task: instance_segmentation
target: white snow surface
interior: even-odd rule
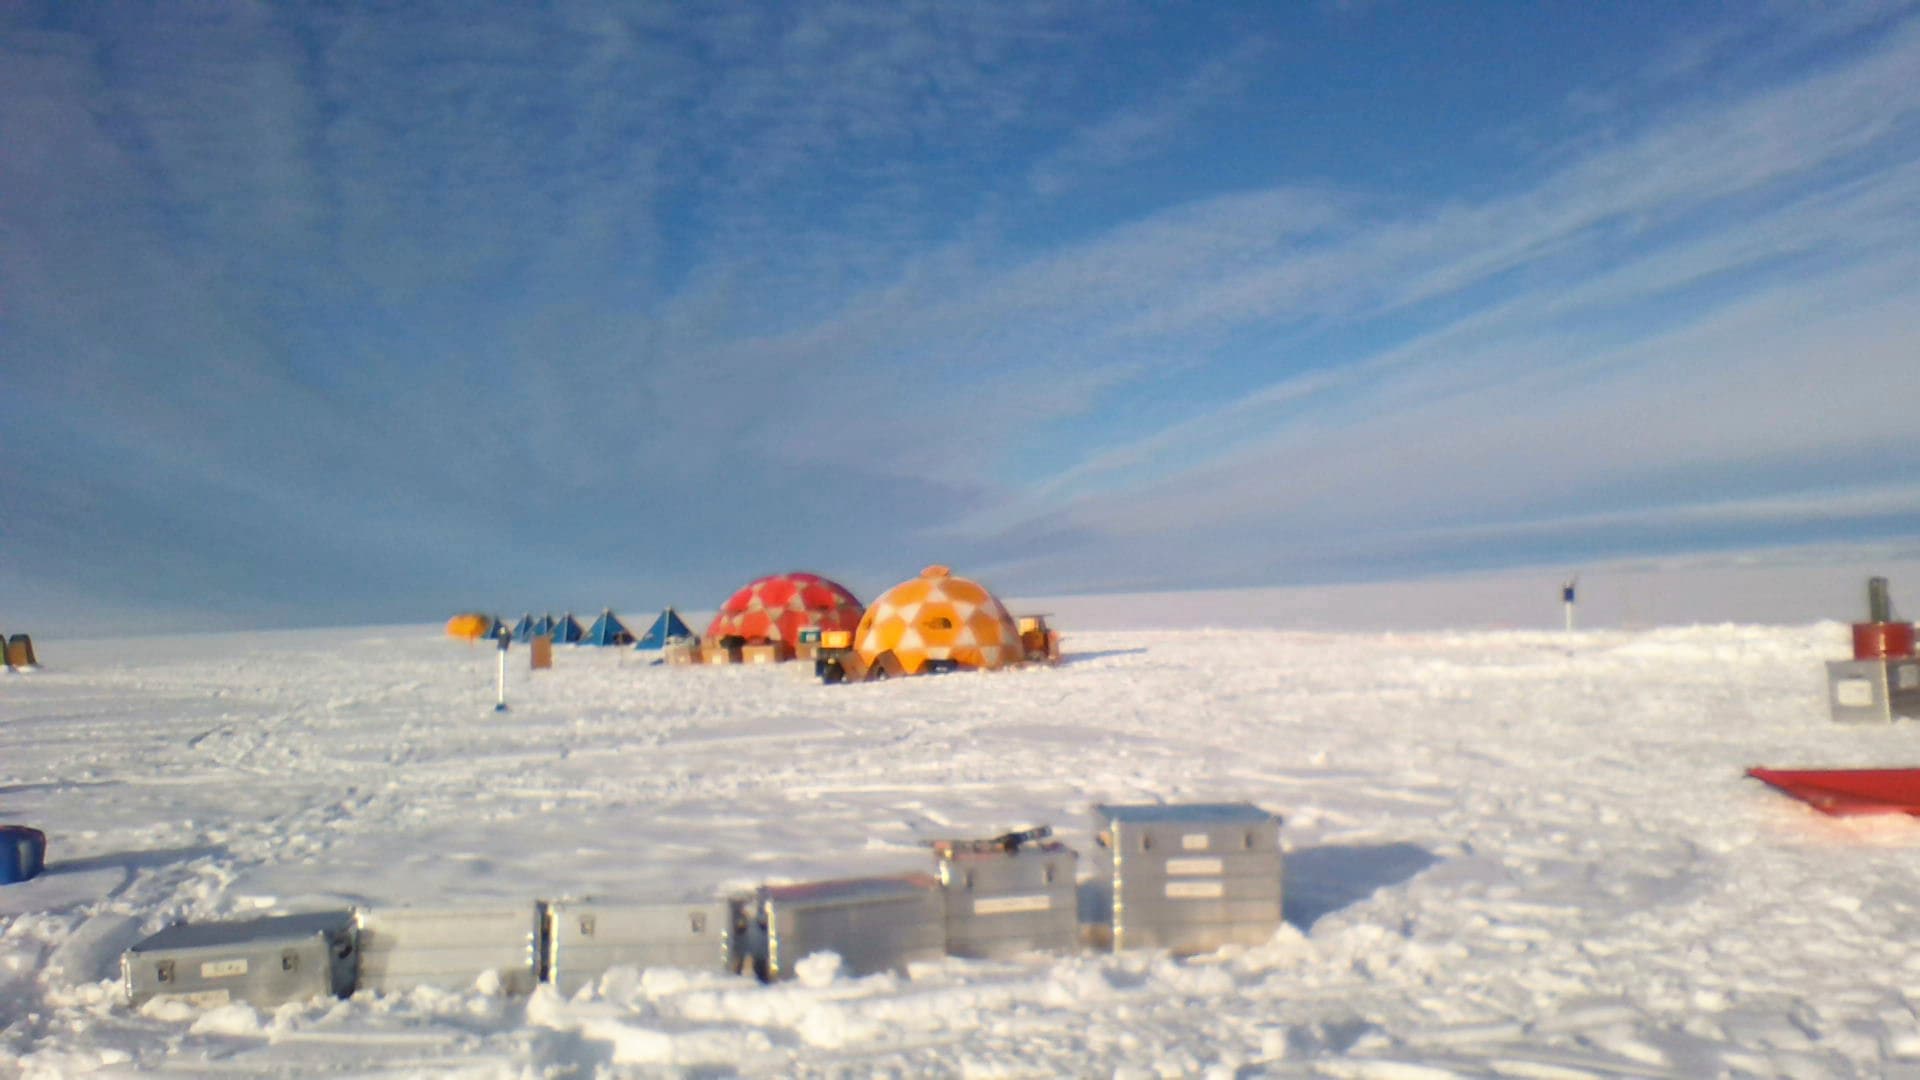
[[[1746,766],[1920,765],[1913,726],[1835,726],[1825,714],[1823,661],[1847,654],[1844,624],[1795,627],[1716,625],[1615,632],[1302,633],[1263,629],[1069,632],[1063,666],[827,688],[788,667],[666,668],[629,649],[558,649],[553,671],[533,673],[514,649],[507,714],[493,712],[495,654],[418,627],[39,644],[43,670],[0,677],[0,820],[42,827],[51,839],[47,874],[0,890],[0,1075],[811,1076],[1822,1077],[1920,1075],[1920,821],[1826,818],[1743,777]],[[1045,823],[1086,853],[1093,803],[1248,800],[1285,815],[1287,922],[1269,943],[1180,961],[1153,951],[918,965],[907,974],[849,978],[822,956],[797,981],[770,987],[719,973],[616,969],[577,997],[418,990],[283,1007],[127,1006],[117,972],[122,949],[171,921],[368,905],[675,897],[784,881],[929,869],[923,841]]]

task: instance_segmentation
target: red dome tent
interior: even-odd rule
[[[802,629],[854,630],[865,609],[845,587],[815,574],[797,572],[764,576],[741,588],[726,601],[707,629],[704,640],[714,642],[734,636],[750,644],[763,642],[781,644],[791,651],[797,646]]]

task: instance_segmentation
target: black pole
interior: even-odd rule
[[[1882,577],[1873,577],[1868,581],[1869,621],[1877,623],[1887,623],[1892,621],[1887,579]]]

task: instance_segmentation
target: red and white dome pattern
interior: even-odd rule
[[[854,630],[863,615],[863,606],[845,587],[815,574],[799,572],[766,576],[749,583],[728,599],[708,627],[704,640],[711,642],[733,635],[751,642],[782,642],[790,648],[796,646],[802,629]]]

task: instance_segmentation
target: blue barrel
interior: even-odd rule
[[[24,882],[36,876],[45,868],[46,837],[43,832],[26,826],[0,825],[0,885]]]

